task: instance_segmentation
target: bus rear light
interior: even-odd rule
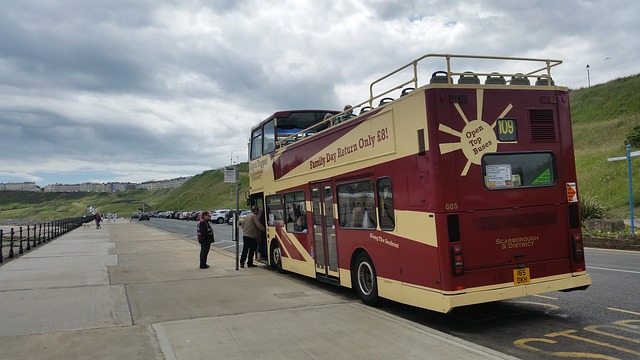
[[[452,271],[454,275],[462,275],[464,272],[464,263],[462,250],[462,246],[460,245],[455,245],[451,247],[452,267]]]
[[[572,247],[574,260],[579,261],[585,260],[584,259],[584,251],[582,235],[580,234],[572,234]]]

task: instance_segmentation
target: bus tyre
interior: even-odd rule
[[[365,304],[371,306],[377,306],[381,305],[381,300],[378,294],[378,290],[376,274],[372,261],[368,254],[363,252],[357,256],[352,273],[352,283],[358,295]]]
[[[272,243],[270,254],[270,263],[272,267],[276,269],[279,273],[285,273],[285,272],[282,266],[282,259],[280,246],[276,240],[275,239]]]

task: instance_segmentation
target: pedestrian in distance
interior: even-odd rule
[[[100,229],[101,227],[100,223],[102,220],[101,216],[99,212],[96,212],[94,216],[95,223],[96,225],[96,229]]]
[[[257,206],[252,206],[251,211],[246,217],[243,222],[243,248],[240,260],[240,265],[243,269],[246,260],[247,262],[247,267],[256,267],[257,265],[253,264],[254,256],[257,246],[257,242],[260,235],[259,231],[267,232],[266,231],[265,227],[261,224],[257,214],[259,210]]]
[[[202,219],[199,221],[197,229],[198,242],[199,242],[201,246],[200,255],[200,269],[205,269],[210,267],[207,263],[208,254],[210,250],[211,245],[214,241],[214,234],[210,224],[211,216],[210,212],[204,211],[202,214]]]

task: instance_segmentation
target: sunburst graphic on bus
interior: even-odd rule
[[[496,120],[505,117],[513,107],[512,104],[508,104],[497,119],[494,119],[492,125],[482,119],[483,107],[483,90],[479,88],[476,92],[477,101],[476,114],[476,119],[470,121],[465,114],[458,103],[453,103],[456,109],[465,124],[464,128],[460,131],[451,128],[442,124],[439,125],[439,131],[458,137],[461,141],[452,143],[442,143],[439,145],[441,154],[444,154],[461,149],[468,160],[460,176],[466,176],[472,164],[480,165],[483,154],[496,151],[500,142],[497,138],[494,129],[498,122]]]

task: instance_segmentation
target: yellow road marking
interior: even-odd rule
[[[640,317],[640,312],[637,312],[626,310],[614,308],[609,307],[607,310],[616,311],[631,314],[635,315],[639,315]]]
[[[596,345],[610,348],[624,352],[640,356],[640,352],[634,350],[628,349],[607,343],[595,340],[590,339],[575,335],[576,330],[567,330],[563,331],[544,335],[550,337],[556,337],[563,336],[572,339],[585,342]]]

